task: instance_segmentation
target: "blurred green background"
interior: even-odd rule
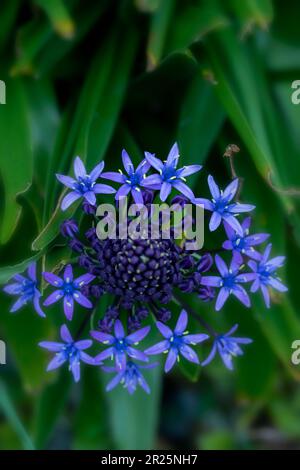
[[[203,370],[179,367],[167,378],[158,373],[147,377],[153,387],[150,398],[139,391],[131,398],[121,389],[105,395],[104,386],[106,381],[96,368],[85,368],[80,386],[72,385],[67,372],[45,374],[47,355],[37,348],[38,340],[54,338],[63,316],[59,308],[49,309],[47,320],[40,319],[29,306],[15,315],[8,314],[11,299],[1,294],[0,338],[7,342],[7,366],[0,366],[0,449],[125,449],[174,448],[223,449],[300,448],[300,366],[291,364],[292,342],[300,337],[299,253],[300,233],[300,132],[300,105],[291,104],[292,82],[300,78],[300,5],[298,1],[244,0],[84,0],[2,0],[0,8],[0,79],[6,82],[6,105],[0,105],[0,282],[4,283],[15,273],[25,269],[30,259],[39,260],[39,268],[49,270],[67,260],[70,255],[57,234],[63,217],[57,206],[61,188],[54,173],[69,173],[74,155],[81,155],[90,170],[100,159],[105,159],[107,168],[119,166],[121,148],[125,147],[137,160],[144,150],[155,152],[163,159],[173,142],[178,139],[184,164],[200,163],[206,166],[192,182],[197,197],[206,193],[206,175],[211,171],[221,184],[230,180],[228,161],[223,156],[226,146],[233,143],[241,148],[235,159],[236,172],[244,179],[242,198],[257,205],[254,230],[271,232],[274,254],[286,254],[288,258],[283,278],[289,287],[288,295],[274,296],[272,309],[267,310],[257,296],[250,311],[232,301],[222,313],[216,313],[211,305],[205,307],[190,295],[189,301],[220,331],[225,331],[235,322],[240,323],[240,335],[252,337],[255,341],[236,362],[236,372],[227,372],[218,359]]]

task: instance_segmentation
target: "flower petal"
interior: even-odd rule
[[[117,191],[114,188],[108,185],[104,184],[96,184],[93,188],[93,192],[96,194],[113,194]]]
[[[59,353],[50,361],[50,362],[47,367],[47,371],[50,371],[58,368],[63,365],[66,361],[67,360],[65,356],[63,354]]]
[[[180,177],[185,177],[195,173],[201,170],[202,166],[200,165],[190,165],[182,168],[180,172]]]
[[[95,191],[88,191],[84,193],[84,197],[90,205],[95,206],[96,204],[96,196],[94,192]]]
[[[134,344],[139,342],[143,340],[148,334],[151,328],[150,326],[145,326],[147,327],[142,328],[131,334],[126,337],[126,341],[131,344]]]
[[[183,337],[183,340],[185,344],[197,344],[202,342],[208,339],[210,337],[206,334],[188,334]]]
[[[71,321],[73,317],[74,307],[74,300],[72,296],[70,295],[66,295],[64,298],[64,311],[66,318],[70,321]]]
[[[219,226],[221,222],[222,218],[220,214],[219,213],[214,211],[211,216],[209,224],[209,230],[212,232],[216,230]]]
[[[61,326],[60,331],[60,335],[63,341],[65,341],[67,343],[73,343],[73,339],[71,334],[67,326],[65,324]]]
[[[208,178],[208,183],[211,194],[214,200],[217,200],[220,196],[220,192],[219,188],[215,182],[215,181],[212,175],[209,175]]]
[[[153,355],[160,354],[164,352],[169,350],[170,344],[171,343],[167,340],[164,340],[146,349],[144,352],[149,355]]]
[[[226,199],[228,202],[232,200],[236,193],[238,189],[239,185],[239,179],[237,178],[235,178],[225,189],[223,193],[222,198]]]
[[[77,181],[79,178],[83,178],[87,176],[87,173],[84,164],[78,155],[75,159],[74,164],[74,171]]]
[[[126,179],[126,177],[124,174],[117,172],[104,172],[103,174],[102,172],[101,178],[106,179],[119,183],[124,183]]]
[[[182,356],[190,362],[192,362],[197,364],[201,363],[199,361],[199,359],[195,351],[189,346],[185,344],[182,344],[179,349]]]
[[[90,333],[91,337],[100,342],[100,343],[109,344],[109,345],[114,343],[115,338],[112,335],[98,331],[92,330]]]
[[[174,332],[177,335],[181,335],[186,329],[188,321],[188,316],[186,311],[184,310],[182,310],[180,314],[175,327]]]
[[[218,255],[216,255],[215,258],[215,262],[219,272],[220,272],[221,276],[221,277],[225,277],[228,273],[228,269],[226,264],[222,258]]]
[[[122,159],[123,165],[125,170],[129,175],[134,172],[134,167],[131,159],[129,155],[125,149],[123,149],[122,152]]]
[[[91,347],[93,343],[92,340],[80,340],[76,342],[75,341],[74,346],[79,350],[83,350],[87,349]]]
[[[216,311],[219,311],[221,309],[228,298],[229,296],[229,292],[227,289],[223,288],[222,287],[219,293],[217,298],[215,307]]]
[[[164,181],[161,186],[160,193],[160,198],[162,202],[165,202],[171,191],[172,187],[173,186],[169,183],[165,181]]]
[[[55,287],[62,287],[63,283],[63,280],[58,276],[50,272],[43,272],[43,276],[46,281],[51,285]]]
[[[177,349],[173,348],[171,348],[168,354],[164,369],[167,374],[171,369],[172,369],[176,362],[178,356],[178,352]]]
[[[149,164],[158,171],[162,171],[164,167],[164,165],[162,161],[155,157],[155,155],[148,152],[145,152],[145,157]]]
[[[48,306],[53,304],[54,303],[58,301],[64,296],[64,292],[61,290],[55,290],[54,292],[49,295],[43,303],[44,306]]]
[[[91,282],[97,277],[91,274],[87,273],[83,275],[74,280],[74,283],[73,283],[76,288],[79,288],[90,283]]]
[[[99,177],[103,170],[104,166],[104,162],[103,161],[96,165],[95,168],[91,171],[90,176],[90,178],[91,182],[95,182]]]
[[[37,344],[41,347],[50,351],[57,352],[61,351],[61,349],[65,346],[61,343],[57,342],[44,341]]]
[[[60,183],[61,183],[65,186],[71,189],[74,189],[74,185],[76,184],[76,180],[75,179],[68,176],[63,175],[59,174],[56,174],[56,177]]]
[[[81,197],[81,194],[77,192],[73,191],[72,191],[65,196],[62,201],[61,206],[62,211],[64,211],[68,209],[75,201]]]
[[[86,308],[93,308],[93,305],[91,301],[79,291],[75,291],[73,295],[75,301],[82,306]]]
[[[193,192],[184,182],[177,180],[175,180],[172,184],[173,187],[178,191],[191,200],[194,200],[195,197]]]
[[[157,321],[156,324],[157,327],[161,333],[166,339],[170,339],[173,335],[173,333],[171,329],[163,323],[159,321]]]
[[[114,326],[114,330],[115,336],[117,339],[123,339],[125,337],[125,333],[124,328],[120,320],[117,319],[115,322]]]

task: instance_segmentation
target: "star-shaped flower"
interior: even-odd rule
[[[243,229],[236,217],[238,213],[242,213],[252,211],[255,207],[254,205],[237,203],[232,201],[237,192],[239,184],[238,178],[234,179],[225,189],[224,191],[220,190],[213,177],[210,174],[208,178],[208,183],[212,197],[212,201],[204,198],[195,198],[193,202],[196,204],[203,205],[205,209],[212,212],[212,214],[209,225],[210,231],[215,231],[220,225],[222,221],[225,222],[236,232],[242,237],[243,235]]]
[[[47,371],[53,370],[61,366],[66,362],[69,362],[69,369],[72,373],[76,383],[80,380],[80,363],[81,361],[91,365],[96,365],[94,359],[83,351],[92,346],[92,340],[86,340],[74,341],[66,325],[62,325],[60,332],[63,343],[57,342],[52,342],[44,341],[39,343],[39,346],[57,354],[55,356],[48,365]]]
[[[200,283],[205,286],[216,287],[220,288],[217,298],[215,308],[218,312],[221,309],[231,293],[247,307],[250,307],[250,299],[245,289],[239,284],[248,282],[253,280],[255,276],[253,273],[240,273],[240,263],[236,256],[233,256],[229,269],[223,259],[219,255],[215,255],[215,263],[220,275],[218,276],[202,276]]]
[[[259,260],[261,259],[261,254],[254,249],[253,247],[262,243],[267,240],[270,235],[266,233],[249,234],[249,228],[251,224],[251,217],[247,217],[241,224],[243,231],[243,236],[241,236],[234,231],[230,225],[228,225],[225,221],[224,226],[228,239],[222,245],[224,249],[228,250],[232,250],[239,258],[242,263],[243,260],[243,255],[247,256],[252,259]]]
[[[145,350],[145,353],[149,355],[154,355],[168,352],[167,359],[165,365],[165,372],[169,372],[173,367],[181,355],[186,359],[191,362],[198,364],[200,363],[197,355],[190,345],[194,345],[205,341],[209,336],[205,334],[188,334],[186,330],[188,319],[186,311],[182,310],[177,321],[174,331],[164,324],[159,321],[155,324],[165,339],[153,346]]]
[[[277,277],[276,271],[278,268],[283,266],[285,260],[285,256],[278,256],[272,259],[268,259],[270,255],[272,244],[268,244],[263,254],[261,259],[258,263],[252,260],[248,261],[248,265],[252,270],[254,274],[254,282],[251,287],[251,292],[255,292],[260,288],[266,305],[270,309],[270,301],[269,286],[280,292],[285,292],[289,289],[283,284],[278,276]]]
[[[117,182],[122,184],[118,190],[115,196],[117,200],[128,195],[130,193],[131,193],[136,204],[143,204],[142,188],[145,176],[150,167],[150,165],[145,159],[140,163],[136,169],[135,169],[130,157],[124,149],[122,152],[122,159],[124,168],[127,174],[123,174],[122,171],[118,172],[106,172],[102,174],[102,178]]]
[[[232,334],[238,329],[238,324],[237,324],[225,334],[216,336],[213,345],[212,349],[209,355],[206,360],[202,362],[202,366],[205,366],[210,363],[218,352],[224,364],[229,370],[233,369],[232,359],[237,356],[243,355],[243,352],[239,345],[240,344],[248,344],[252,343],[252,339],[247,338],[233,337]]]
[[[88,284],[95,279],[94,275],[88,273],[81,276],[76,279],[73,279],[72,265],[67,265],[64,272],[63,278],[60,277],[50,272],[44,272],[43,275],[45,280],[50,284],[56,288],[56,290],[50,294],[48,298],[44,301],[44,305],[48,306],[58,301],[62,298],[64,299],[64,312],[67,319],[72,320],[74,308],[74,299],[79,304],[87,308],[92,308],[93,306],[90,300],[82,294],[81,289],[84,286]]]
[[[91,336],[96,340],[104,344],[110,346],[95,357],[95,360],[101,362],[110,357],[115,360],[115,366],[118,371],[125,371],[127,360],[127,356],[147,363],[149,359],[146,354],[132,347],[136,345],[146,337],[150,330],[150,326],[142,328],[131,334],[126,336],[123,326],[120,320],[116,319],[114,326],[114,336],[110,334],[97,331],[91,331]]]
[[[106,391],[108,392],[115,388],[120,382],[129,394],[133,394],[136,390],[138,385],[142,387],[146,393],[150,394],[150,389],[148,384],[142,374],[140,369],[151,369],[157,366],[159,363],[155,363],[143,365],[139,365],[131,361],[128,361],[124,370],[120,371],[114,367],[101,367],[106,372],[117,372],[117,375],[110,381],[106,387]]]
[[[190,200],[194,199],[194,195],[192,191],[185,183],[185,177],[197,172],[203,167],[200,165],[194,165],[186,166],[178,170],[177,167],[179,156],[179,151],[177,143],[175,143],[169,153],[166,162],[164,163],[149,152],[145,152],[145,157],[149,164],[159,172],[159,174],[149,175],[144,181],[143,186],[155,189],[160,189],[160,199],[164,202],[171,192],[172,188],[174,188],[185,196]]]
[[[104,184],[97,184],[96,181],[102,173],[104,166],[104,162],[99,163],[92,171],[89,175],[82,161],[77,155],[74,164],[74,169],[75,179],[69,176],[58,174],[56,174],[57,179],[64,185],[73,190],[67,194],[62,201],[60,209],[65,210],[78,199],[82,197],[90,204],[95,207],[96,203],[96,194],[110,194],[115,193],[115,189],[108,185]]]
[[[15,282],[12,283],[5,286],[3,289],[7,294],[17,296],[19,297],[13,305],[10,310],[11,314],[17,311],[25,305],[31,302],[33,303],[35,309],[39,316],[45,317],[45,314],[42,310],[40,306],[40,300],[41,294],[38,288],[38,284],[36,274],[36,262],[32,262],[28,267],[27,272],[28,278],[21,274],[17,274],[12,278]]]

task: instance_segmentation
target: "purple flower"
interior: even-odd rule
[[[126,335],[121,321],[117,319],[114,325],[114,336],[110,334],[97,331],[91,331],[91,336],[96,340],[106,345],[109,345],[109,347],[96,356],[95,360],[101,362],[110,357],[115,359],[115,366],[118,371],[125,371],[127,360],[127,355],[131,358],[146,362],[150,359],[146,355],[146,354],[131,346],[136,345],[146,337],[150,330],[150,326],[145,327],[127,336]]]
[[[225,222],[224,226],[228,239],[222,244],[223,248],[227,250],[232,250],[240,259],[242,263],[244,255],[256,260],[261,260],[261,254],[254,249],[253,247],[262,243],[267,240],[270,235],[266,233],[260,233],[249,235],[249,230],[251,223],[251,217],[247,217],[242,223],[241,226],[243,230],[243,235],[241,236],[234,231],[232,227]]]
[[[164,202],[171,192],[173,187],[189,199],[194,199],[194,195],[192,191],[185,183],[185,177],[197,172],[203,167],[199,165],[194,165],[186,166],[178,170],[177,167],[179,156],[179,150],[176,142],[171,149],[165,163],[164,163],[149,152],[145,152],[145,157],[149,164],[159,172],[159,174],[155,174],[145,178],[143,185],[152,189],[160,189],[160,199]]]
[[[71,177],[58,174],[56,174],[57,179],[64,185],[73,190],[65,196],[61,204],[61,209],[64,211],[74,202],[82,196],[87,202],[93,206],[96,204],[96,194],[110,194],[115,193],[114,188],[105,184],[96,184],[96,181],[102,173],[104,166],[104,162],[99,163],[92,171],[89,175],[88,175],[84,165],[80,157],[76,157],[74,164],[75,179]]]
[[[80,380],[80,361],[84,362],[91,365],[96,365],[94,359],[83,351],[92,346],[92,340],[82,340],[74,342],[74,341],[66,325],[62,325],[60,332],[61,338],[64,342],[63,343],[57,342],[52,342],[44,341],[39,343],[39,346],[48,350],[56,353],[55,357],[48,363],[47,371],[53,370],[61,366],[66,362],[69,362],[69,369],[72,373],[76,383]]]
[[[73,280],[73,273],[71,265],[67,265],[64,272],[63,278],[60,277],[50,272],[44,272],[43,274],[44,278],[48,283],[57,288],[57,289],[50,294],[48,298],[44,301],[44,305],[48,306],[58,301],[62,298],[64,299],[64,312],[67,319],[72,320],[74,308],[74,299],[79,304],[87,308],[92,308],[93,306],[89,299],[83,295],[80,289],[95,279],[95,276],[91,274],[85,274]]]
[[[31,302],[33,303],[35,309],[39,316],[45,317],[45,314],[42,310],[40,306],[40,300],[41,294],[38,288],[38,284],[36,276],[36,262],[32,262],[28,267],[27,272],[28,278],[20,274],[16,274],[12,279],[17,282],[10,284],[6,285],[3,290],[10,295],[14,295],[19,297],[17,301],[13,305],[10,310],[11,313],[14,313],[28,303]]]
[[[109,392],[114,388],[120,383],[128,390],[129,394],[133,394],[136,390],[137,386],[139,385],[143,388],[146,393],[150,394],[150,389],[148,384],[139,369],[150,369],[156,367],[159,363],[155,363],[144,365],[138,365],[132,362],[133,361],[128,361],[124,370],[120,371],[113,367],[101,367],[106,372],[117,372],[117,375],[110,381],[106,387],[106,391]]]
[[[233,370],[232,358],[238,356],[243,355],[243,352],[239,345],[240,344],[247,344],[252,343],[252,339],[246,338],[232,337],[231,335],[239,328],[237,323],[232,329],[223,335],[219,335],[215,338],[211,352],[207,358],[202,364],[202,367],[210,363],[218,352],[224,364],[229,370]]]
[[[254,279],[253,273],[240,273],[240,263],[236,256],[233,256],[229,269],[228,268],[222,258],[216,254],[215,259],[216,266],[221,276],[203,276],[200,283],[205,286],[215,287],[219,287],[220,289],[216,302],[215,308],[218,312],[223,306],[231,293],[247,307],[250,307],[250,299],[245,289],[239,284],[248,282]]]
[[[174,332],[167,326],[160,322],[156,322],[157,327],[165,339],[153,346],[145,350],[145,354],[152,355],[168,352],[167,359],[165,365],[165,372],[169,372],[175,364],[176,360],[179,360],[180,354],[189,361],[194,363],[199,364],[199,359],[196,353],[189,345],[194,345],[205,341],[209,336],[205,334],[187,334],[186,330],[188,319],[186,311],[182,310],[177,321]]]
[[[262,292],[266,306],[270,309],[270,301],[269,286],[280,292],[286,292],[288,289],[281,281],[276,272],[277,268],[282,267],[285,260],[285,256],[278,256],[272,259],[268,259],[272,248],[272,244],[268,244],[263,254],[261,259],[258,263],[252,260],[248,261],[248,265],[252,270],[254,274],[254,282],[251,287],[251,292],[256,292],[260,288]]]
[[[224,191],[221,191],[215,182],[213,177],[210,174],[208,178],[208,183],[212,197],[212,200],[201,198],[195,198],[193,203],[203,205],[205,209],[212,212],[212,214],[209,225],[210,231],[214,231],[218,228],[222,221],[227,223],[235,231],[242,237],[243,235],[243,230],[239,222],[236,218],[237,214],[252,211],[255,207],[254,205],[246,204],[241,204],[236,202],[232,202],[232,200],[236,194],[239,183],[238,178],[234,179],[225,189]]]
[[[61,224],[60,231],[62,235],[66,238],[73,238],[79,232],[79,228],[77,222],[73,219],[67,219]]]
[[[135,170],[132,162],[127,152],[124,149],[122,152],[122,159],[124,168],[127,174],[126,175],[121,172],[106,172],[102,174],[102,178],[111,180],[122,184],[115,195],[117,200],[128,195],[130,193],[131,193],[136,204],[143,204],[143,199],[142,188],[145,176],[151,165],[144,159],[138,166]]]

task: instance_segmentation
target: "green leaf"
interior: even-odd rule
[[[183,2],[178,4],[172,22],[172,26],[168,31],[168,35],[166,40],[165,53],[170,53],[174,51],[187,48],[195,42],[202,39],[204,35],[216,29],[222,28],[228,24],[229,20],[217,0],[197,0],[193,2]]]
[[[205,81],[199,69],[187,90],[183,103],[179,120],[178,137],[180,147],[185,165],[194,164],[202,164],[204,163],[224,121],[225,115],[223,110],[215,94],[211,84]],[[198,177],[196,174],[189,177],[189,183],[193,185]]]
[[[24,450],[34,450],[34,446],[31,439],[19,417],[16,411],[7,389],[3,381],[1,379],[0,384],[0,408],[3,412],[15,432],[19,438]]]
[[[4,212],[0,222],[0,244],[4,244],[9,240],[17,225],[21,212],[21,208],[16,200],[17,195],[23,193],[28,189],[32,182],[33,162],[33,157],[31,149],[30,134],[27,111],[27,103],[22,80],[7,80],[6,84],[7,104],[0,106],[0,171],[5,194],[4,203]]]
[[[229,4],[228,7],[230,8],[240,21],[242,26],[242,32],[245,33],[250,32],[254,24],[264,29],[267,29],[269,25],[273,18],[273,8],[271,0],[245,0],[242,2],[238,0],[229,0]]]
[[[52,435],[57,421],[64,409],[65,404],[67,400],[71,384],[71,377],[69,371],[63,369],[55,382],[47,386],[42,392],[37,401],[34,423],[34,441],[37,449],[44,449]]]
[[[101,371],[98,368],[86,366],[82,372],[82,386],[80,402],[74,418],[74,448],[77,450],[89,450],[93,449],[97,450],[109,448],[112,444],[110,440],[110,436],[107,419],[107,409],[103,404],[105,400],[103,388],[100,378]],[[89,412],[92,408],[93,412]]]
[[[107,402],[109,407],[111,422],[111,430],[114,440],[116,449],[121,450],[142,450],[155,448],[155,438],[158,420],[160,392],[162,372],[160,368],[156,366],[155,370],[143,371],[146,379],[151,389],[151,395],[147,395],[139,386],[137,390],[132,397],[122,386],[118,386],[114,391],[107,393]]]
[[[175,0],[165,0],[161,1],[157,9],[154,13],[152,17],[147,48],[148,69],[151,70],[155,68],[158,64],[163,55],[165,44],[166,37],[168,29],[171,25],[173,11],[175,7]]]
[[[69,13],[62,0],[51,0],[51,2],[46,2],[43,0],[34,0],[36,4],[40,6],[44,10],[52,24],[55,31],[59,34],[64,38],[68,39],[72,38],[75,32],[75,26],[73,21]]]

